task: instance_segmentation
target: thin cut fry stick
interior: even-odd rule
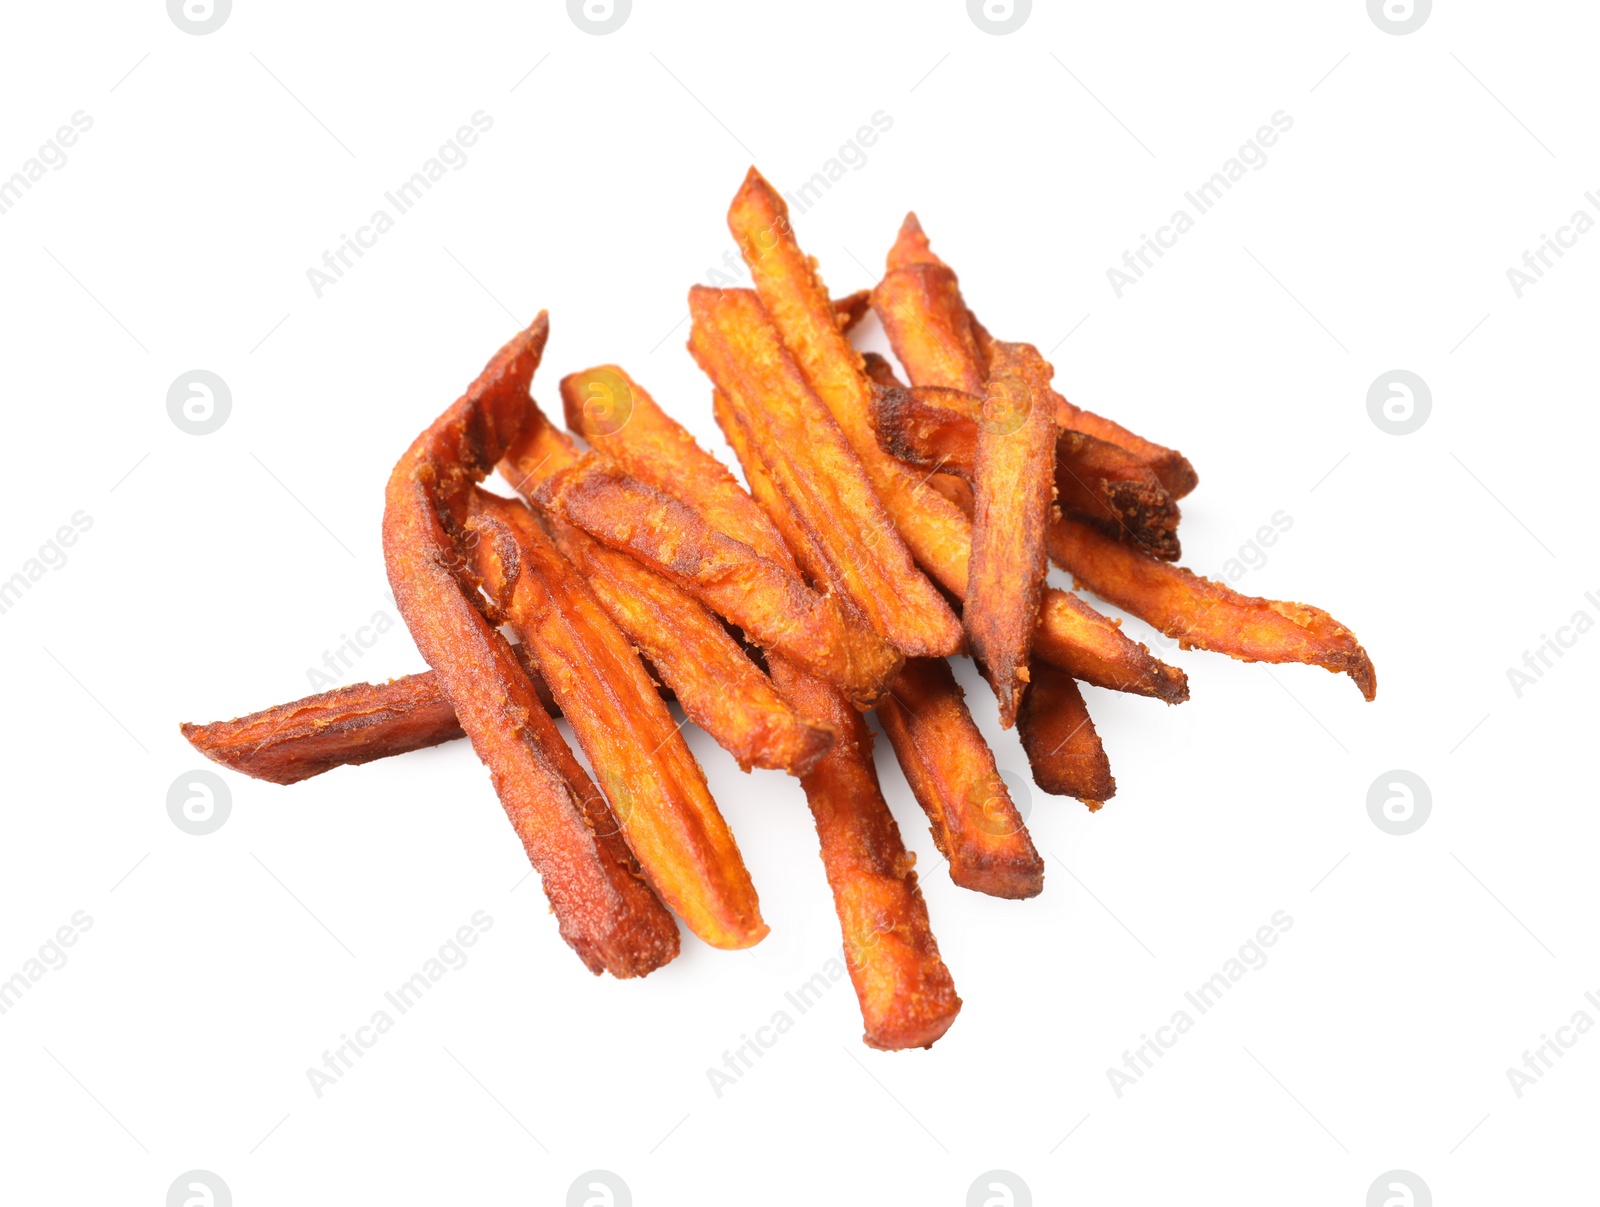
[[[182,723],[179,730],[195,749],[216,763],[254,778],[287,786],[344,765],[357,765],[447,742],[465,736],[434,671],[424,671],[380,684],[361,683],[345,686],[231,720],[204,724]],[[557,709],[520,646],[513,647],[547,711],[556,716]]]
[[[1223,585],[1148,556],[1077,521],[1059,521],[1049,532],[1050,556],[1082,586],[1179,641],[1182,648],[1199,648],[1223,653],[1240,660],[1278,663],[1301,662],[1348,674],[1369,702],[1376,695],[1375,667],[1352,633],[1323,610],[1307,605],[1244,596]]]
[[[780,653],[768,652],[773,681],[801,714],[837,724],[840,740],[801,781],[816,823],[823,861],[840,920],[847,964],[862,1010],[868,1044],[880,1048],[927,1046],[947,1029],[961,1005],[938,952],[911,861],[881,793],[872,761],[870,732],[842,695]],[[676,492],[681,501],[791,574],[800,573],[794,557],[770,519],[724,467],[642,391],[634,393],[628,422],[603,433],[574,420],[600,450],[656,489]],[[736,445],[742,464],[755,464]],[[580,399],[591,394],[585,387],[572,395]]]
[[[1043,390],[1052,370],[1030,344],[995,344],[974,465],[973,543],[964,618],[974,657],[997,695],[1001,727],[1011,728],[1028,678],[1028,662],[1048,566],[1045,545],[1045,528],[1054,511],[1055,426],[1053,413],[1044,405]]]
[[[564,556],[578,568],[613,621],[626,633],[677,697],[686,714],[735,757],[743,769],[758,766],[801,773],[832,744],[828,727],[798,717],[726,628],[691,594],[627,554],[607,547],[555,516],[549,516],[549,532]],[[501,463],[501,472],[527,496],[546,478],[580,459],[570,439],[535,408],[518,440]],[[580,390],[592,413],[590,430],[598,436],[602,412],[597,392]],[[606,393],[607,414],[620,415],[621,389]],[[598,370],[595,385],[618,382],[620,370]]]
[[[963,692],[944,659],[910,660],[875,711],[912,789],[928,817],[936,847],[948,858],[951,878],[957,885],[999,897],[1028,898],[1042,891],[1044,866],[997,770],[994,758],[964,703]]]
[[[818,571],[881,635],[910,656],[940,656],[957,651],[962,645],[961,625],[930,581],[918,570],[844,434],[791,359],[756,295],[747,290],[717,290],[697,286],[690,290],[691,352],[746,428],[822,561]],[[828,330],[843,341],[830,316]]]
[[[821,288],[808,261],[794,242],[786,207],[767,182],[752,170],[730,211],[729,222],[751,268],[760,295],[791,353],[815,345],[815,354],[796,356],[797,363],[840,425],[915,559],[950,593],[960,599],[966,592],[971,546],[971,523],[960,509],[878,448],[870,414],[870,390],[861,371],[860,355],[844,340],[828,336],[828,324],[816,322],[810,297]],[[1184,673],[1155,659],[1146,648],[1123,635],[1115,624],[1069,594],[1052,589],[1046,592],[1034,650],[1088,683],[1177,702],[1188,698]],[[798,295],[804,304],[784,305]]]
[[[876,699],[904,659],[875,632],[847,616],[834,596],[816,594],[787,571],[736,540],[712,529],[701,516],[674,498],[625,475],[590,454],[575,465],[542,482],[533,495],[536,502],[603,543],[628,553],[663,573],[711,609],[739,626],[756,644],[788,654],[865,706]]]
[[[1108,761],[1076,682],[1071,676],[1046,663],[1039,663],[1019,714],[1018,731],[1030,763],[1035,783],[1048,793],[1078,797],[1094,812],[1116,792]]]
[[[710,795],[702,771],[627,640],[523,504],[478,490],[473,493],[469,523],[480,536],[473,551],[477,570],[490,596],[536,657],[544,677],[582,747],[636,857],[657,894],[705,943],[728,950],[752,946],[767,934],[754,889],[734,839]]]
[[[530,380],[548,336],[548,320],[542,312],[533,325],[501,350],[465,394],[413,443],[389,477],[383,527],[385,562],[399,609],[424,657],[437,674],[475,751],[490,769],[498,795],[542,880],[563,937],[590,969],[624,977],[643,975],[671,960],[680,949],[676,924],[648,886],[600,794],[572,779],[585,779],[510,648],[474,602],[477,590],[455,538],[463,534],[471,485],[487,474],[524,422]]]

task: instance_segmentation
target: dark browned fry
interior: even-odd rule
[[[997,695],[1001,728],[1011,728],[1028,676],[1028,663],[1048,566],[1045,544],[1046,526],[1054,511],[1055,426],[1053,413],[1044,405],[1043,390],[1053,370],[1030,344],[995,344],[974,465],[973,543],[963,618],[975,658]]]
[[[1076,682],[1070,675],[1047,663],[1035,663],[1034,675],[1018,717],[1018,732],[1030,763],[1035,783],[1047,793],[1077,797],[1094,812],[1115,793],[1115,785],[1106,756]]]
[[[556,516],[548,516],[550,534],[566,558],[578,567],[611,619],[625,632],[677,697],[686,714],[735,757],[743,769],[758,766],[800,773],[824,752],[833,739],[828,727],[798,717],[726,628],[697,598],[626,553],[606,547]],[[576,463],[579,457],[569,438],[536,409],[499,468],[529,496],[545,478]],[[606,423],[633,415],[632,391],[638,389],[620,370],[607,367],[566,379],[563,389],[597,441]],[[639,427],[647,425],[646,408],[655,409],[647,394],[638,390]]]
[[[447,742],[464,736],[455,713],[432,670],[377,684],[361,683],[338,688],[231,720],[204,724],[182,723],[179,730],[195,749],[213,761],[251,777],[279,784],[292,784],[344,765],[357,765]],[[513,647],[549,713],[558,715],[553,701],[520,647]]]
[[[863,289],[841,298],[833,299],[831,305],[840,330],[847,333],[857,326],[871,310],[871,289]]]
[[[1369,657],[1351,632],[1323,610],[1307,605],[1244,596],[1225,586],[1143,554],[1138,549],[1107,538],[1091,526],[1075,521],[1058,521],[1049,531],[1050,556],[1082,586],[1179,641],[1182,648],[1202,648],[1247,661],[1307,663],[1350,676],[1367,700],[1375,698],[1375,670]]]
[[[815,570],[879,633],[909,656],[942,656],[962,648],[961,627],[948,605],[915,565],[844,433],[796,367],[757,296],[748,290],[717,290],[696,286],[690,291],[691,352],[743,424],[822,562]],[[830,333],[843,340],[835,326]]]
[[[577,737],[636,857],[657,894],[703,940],[713,947],[736,949],[751,946],[767,934],[753,887],[735,841],[709,793],[704,775],[630,644],[523,503],[475,490],[469,523],[480,538],[473,548],[476,569],[492,599],[534,654],[545,680]]]
[[[699,514],[670,496],[627,476],[591,454],[540,484],[533,496],[537,503],[611,547],[621,550],[661,571],[711,609],[739,626],[754,643],[789,655],[864,706],[877,698],[904,659],[875,632],[847,617],[834,596],[816,594],[792,574],[744,544],[713,529]]]
[[[868,1046],[891,1050],[930,1046],[949,1029],[961,1007],[951,976],[938,951],[914,868],[915,856],[905,849],[897,826],[882,795],[872,759],[872,737],[861,715],[833,688],[782,659],[772,666],[774,681],[799,712],[834,723],[841,736],[831,751],[801,780],[818,833],[823,863],[841,925],[846,963],[860,1006]]]
[[[999,897],[1028,898],[1042,891],[1044,866],[998,772],[994,757],[968,711],[962,690],[944,659],[910,660],[875,711],[916,798],[928,816],[935,844],[948,860],[951,878],[957,885]]]
[[[456,538],[464,535],[471,487],[491,470],[525,420],[530,381],[548,335],[548,320],[542,312],[533,325],[500,351],[466,393],[415,441],[393,470],[387,488],[383,528],[385,562],[398,607],[422,655],[437,674],[474,749],[489,768],[499,797],[542,881],[563,937],[591,970],[623,977],[643,975],[671,960],[680,949],[676,924],[646,883],[607,806],[571,755],[508,644],[479,608],[476,585]]]
[[[874,307],[899,358],[916,385],[944,386],[981,396],[993,339],[966,307],[955,274],[933,251],[914,213],[908,215],[887,258],[887,273],[874,292]],[[1193,467],[1180,453],[1139,437],[1122,426],[1073,405],[1052,389],[1049,393],[1057,409],[1058,422],[1064,429],[1078,431],[1123,448],[1150,468],[1174,501],[1193,490],[1198,480]]]
[[[1091,522],[1111,536],[1132,541],[1162,560],[1176,560],[1181,550],[1175,533],[1181,513],[1153,470],[1125,450],[1095,437],[1057,427],[1055,481],[1060,512]],[[897,387],[890,378],[882,385],[874,385],[873,412],[881,446],[895,458],[937,472],[937,479],[955,474],[969,481],[974,474],[982,401],[961,391],[931,386]]]

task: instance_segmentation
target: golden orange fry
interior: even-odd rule
[[[916,798],[928,816],[935,844],[949,861],[951,880],[958,885],[999,897],[1028,898],[1042,891],[1044,866],[998,772],[993,755],[964,702],[964,694],[945,659],[910,660],[875,711]]]
[[[834,736],[826,726],[799,718],[721,622],[695,596],[627,554],[605,546],[558,517],[549,516],[549,533],[565,557],[579,569],[607,613],[631,640],[674,693],[686,714],[748,770],[752,765],[801,773],[827,749]],[[535,408],[517,441],[500,464],[501,472],[527,496],[546,478],[576,463],[580,456],[567,435],[557,429]],[[590,370],[597,383],[608,387],[626,379],[619,369]],[[598,406],[589,406],[588,429],[594,440],[602,441]],[[592,403],[600,395],[579,387],[577,396]],[[624,395],[613,389],[605,397],[614,400]],[[640,389],[641,411],[649,399]],[[578,415],[584,417],[584,403],[578,402]]]
[[[1180,642],[1181,647],[1207,649],[1246,661],[1307,663],[1350,676],[1368,701],[1375,697],[1376,684],[1373,664],[1352,633],[1323,610],[1303,604],[1248,597],[1180,567],[1157,560],[1082,523],[1065,519],[1052,526],[1049,536],[1050,556],[1082,586]]]
[[[857,995],[865,1027],[864,1041],[871,1047],[890,1050],[930,1046],[949,1029],[961,1007],[952,978],[939,953],[914,869],[915,856],[907,851],[881,791],[872,758],[872,738],[864,720],[837,691],[784,659],[772,663],[774,682],[800,712],[834,723],[841,735],[837,743],[801,781],[817,830],[823,863],[840,922],[847,968]]]
[[[828,338],[825,325],[813,321],[812,295],[821,289],[810,265],[794,242],[784,204],[763,178],[752,170],[730,211],[729,220],[764,301],[791,352],[815,345],[815,353],[795,359],[839,423],[914,557],[946,591],[960,599],[965,595],[971,548],[971,522],[958,506],[878,448],[870,410],[870,387],[860,369],[861,358],[848,343]],[[1159,661],[1143,646],[1122,634],[1114,623],[1068,593],[1047,589],[1034,649],[1085,681],[1116,690],[1153,696],[1174,703],[1188,698],[1184,672]],[[799,296],[805,304],[784,306],[784,299]],[[855,372],[838,373],[840,363],[855,367]]]
[[[473,551],[476,570],[506,619],[530,647],[545,680],[582,747],[634,853],[657,894],[706,944],[727,950],[751,946],[767,934],[753,886],[734,839],[709,792],[702,771],[629,642],[524,504],[479,490],[473,493],[469,524],[478,536]]]
[[[817,571],[876,631],[909,656],[940,656],[957,651],[963,642],[960,625],[947,603],[914,563],[843,432],[790,358],[756,294],[746,290],[718,290],[697,286],[690,290],[691,352],[742,423],[821,559]],[[829,313],[829,331],[843,340]]]
[[[943,385],[980,396],[993,339],[963,302],[955,273],[934,253],[914,213],[908,214],[887,259],[887,274],[874,291],[874,305],[895,350],[916,384]],[[1152,469],[1174,501],[1191,492],[1199,482],[1193,467],[1181,453],[1147,440],[1116,423],[1073,405],[1052,389],[1060,427],[1089,435],[1124,449]]]
[[[1094,812],[1116,792],[1107,758],[1076,681],[1069,675],[1046,662],[1034,665],[1034,676],[1019,712],[1018,731],[1038,787],[1049,793],[1077,797]]]
[[[963,617],[974,657],[997,695],[1001,728],[1011,728],[1029,676],[1028,664],[1048,567],[1045,545],[1046,525],[1054,513],[1055,429],[1053,412],[1044,405],[1043,391],[1053,370],[1030,344],[997,343],[994,347],[974,461],[973,543]]]
[[[465,394],[414,442],[393,470],[387,486],[383,530],[385,562],[398,607],[423,656],[436,673],[479,758],[489,767],[498,795],[540,877],[564,938],[591,970],[623,977],[643,975],[671,960],[680,948],[676,924],[646,883],[603,798],[594,790],[556,729],[508,643],[480,610],[476,582],[461,548],[473,484],[488,474],[525,421],[529,385],[549,333],[545,314],[501,350]]]
[[[867,1044],[881,1048],[928,1046],[947,1029],[961,1006],[930,929],[925,905],[896,824],[883,799],[872,761],[870,732],[842,695],[780,653],[768,652],[773,681],[800,714],[836,724],[840,740],[801,781],[817,828],[823,862],[840,920],[847,966],[862,1009]],[[798,565],[772,520],[787,518],[779,497],[745,447],[734,447],[754,487],[763,482],[765,498],[776,510],[771,518],[738,484],[729,471],[640,390],[634,394],[630,421],[607,434],[575,422],[599,449],[651,485],[668,492],[789,573],[799,575]],[[728,423],[720,394],[714,394],[720,422]]]
[[[788,654],[864,706],[876,699],[903,662],[902,655],[874,632],[846,615],[835,596],[817,594],[792,574],[739,541],[713,529],[699,514],[669,495],[628,476],[591,454],[540,484],[532,496],[538,504],[607,545],[627,553],[661,572],[712,610],[740,627],[748,638],[766,649]]]
[[[729,210],[728,224],[752,273],[757,292],[797,367],[838,423],[914,559],[948,591],[958,593],[965,589],[968,522],[964,516],[878,448],[871,423],[869,385],[862,372],[862,359],[833,320],[827,294],[811,262],[796,244],[784,202],[761,175],[752,168]]]

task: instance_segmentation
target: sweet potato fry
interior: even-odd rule
[[[909,656],[940,656],[957,651],[962,645],[961,626],[947,604],[914,563],[843,432],[792,361],[756,295],[747,290],[718,290],[697,286],[690,291],[691,352],[742,423],[823,561],[824,577],[876,631]],[[849,346],[829,316],[828,332]]]
[[[1131,541],[1163,560],[1177,560],[1181,549],[1175,533],[1181,513],[1153,470],[1125,450],[1101,439],[1058,427],[1056,436],[1055,477],[1058,507],[1063,514],[1089,521],[1111,536]],[[881,448],[903,462],[970,480],[974,474],[982,401],[963,392],[942,387],[874,385],[873,412]]]
[[[563,555],[578,568],[606,611],[676,695],[686,714],[728,751],[744,770],[757,766],[801,773],[827,749],[833,738],[830,728],[798,717],[726,628],[694,596],[625,553],[606,547],[558,517],[549,516],[547,528]],[[521,434],[499,468],[527,496],[546,478],[576,463],[580,457],[569,438],[534,407]],[[598,441],[603,425],[631,414],[632,403],[624,392],[633,387],[620,370],[590,370],[592,390],[575,383],[576,409]],[[640,409],[649,398],[640,391]]]
[[[887,259],[887,273],[874,291],[874,306],[895,351],[916,385],[944,386],[980,396],[993,339],[964,304],[955,274],[933,251],[914,213],[908,214]],[[1075,406],[1051,389],[1060,427],[1090,435],[1123,449],[1151,468],[1174,501],[1191,492],[1199,481],[1192,466],[1180,453],[1139,437],[1118,424]]]
[[[564,938],[591,970],[621,977],[644,975],[672,959],[680,949],[676,924],[646,883],[600,793],[574,787],[571,776],[582,774],[509,645],[475,603],[477,588],[455,539],[464,533],[472,484],[488,474],[524,421],[530,382],[548,335],[548,319],[544,314],[500,351],[464,395],[415,441],[393,470],[387,487],[383,529],[385,561],[397,605],[425,659],[434,670],[476,752],[489,768],[498,794],[541,879]]]
[[[753,887],[735,841],[709,793],[703,773],[629,642],[523,504],[480,490],[473,491],[469,524],[480,537],[473,549],[476,570],[497,607],[532,650],[554,696],[582,746],[631,848],[659,897],[708,945],[729,950],[751,946],[767,934]]]
[[[729,222],[750,266],[759,291],[791,353],[816,341],[819,353],[795,358],[814,388],[821,377],[828,376],[828,388],[816,390],[842,428],[914,557],[946,591],[960,599],[966,592],[971,547],[971,522],[959,507],[878,448],[871,417],[869,385],[860,370],[860,356],[845,340],[828,338],[825,324],[813,323],[810,296],[821,287],[791,233],[785,205],[758,174],[751,172],[730,213]],[[1153,696],[1174,704],[1188,697],[1183,672],[1158,661],[1146,648],[1123,635],[1115,624],[1066,592],[1047,590],[1034,648],[1082,680],[1112,689]],[[798,294],[806,305],[784,307],[783,299]],[[841,358],[854,372],[837,373]]]
[[[1030,763],[1035,783],[1047,793],[1077,797],[1094,812],[1116,792],[1106,755],[1076,682],[1070,675],[1047,663],[1038,662],[1018,716],[1018,732]]]
[[[1048,566],[1044,532],[1054,512],[1055,425],[1053,412],[1044,405],[1043,389],[1053,371],[1031,344],[995,344],[974,466],[973,540],[963,618],[975,658],[997,695],[1001,727],[1011,728],[1028,678],[1028,663]]]
[[[871,310],[871,289],[864,289],[831,301],[831,307],[841,332],[847,333],[857,326]]]
[[[964,591],[967,523],[964,517],[878,448],[869,413],[869,385],[863,373],[861,356],[835,324],[825,290],[810,261],[796,244],[784,202],[761,175],[752,168],[729,210],[728,223],[752,273],[758,296],[803,376],[831,412],[915,560],[950,592]]]
[[[663,573],[705,605],[739,626],[758,646],[786,653],[864,706],[877,698],[904,659],[872,630],[848,617],[833,596],[814,593],[792,574],[739,541],[714,530],[701,516],[674,498],[625,475],[590,453],[575,465],[542,482],[533,495],[537,503],[607,545],[626,552]]]
[[[868,1044],[880,1048],[927,1046],[948,1028],[960,1006],[929,927],[924,903],[896,824],[882,797],[871,758],[871,733],[840,693],[778,652],[767,655],[774,683],[801,714],[837,723],[840,740],[801,781],[817,827],[822,857],[839,916],[849,970],[862,1009]],[[675,495],[722,532],[744,542],[790,574],[800,573],[793,555],[771,520],[717,459],[700,447],[689,434],[641,391],[634,394],[629,423],[602,433],[576,416],[570,421],[600,450],[645,483]],[[735,445],[742,463],[760,467]],[[573,398],[589,397],[588,389],[576,389]]]
[[[1151,557],[1130,546],[1107,538],[1091,526],[1075,521],[1061,521],[1051,527],[1048,540],[1051,557],[1083,587],[1179,641],[1182,648],[1209,649],[1245,661],[1306,663],[1349,675],[1369,702],[1376,695],[1375,667],[1352,633],[1323,610],[1303,604],[1243,596],[1227,587]]]
[[[434,672],[426,671],[379,684],[361,683],[338,688],[231,720],[204,724],[182,723],[179,730],[193,747],[209,759],[250,777],[287,786],[344,765],[357,765],[447,742],[465,736]],[[559,715],[546,687],[519,646],[513,648],[550,715]]]
[[[962,1005],[930,927],[926,906],[913,869],[915,858],[906,848],[882,794],[872,759],[872,736],[862,718],[836,690],[783,659],[772,665],[775,683],[800,712],[836,724],[841,736],[833,748],[801,781],[817,828],[823,863],[840,921],[846,962],[865,1023],[864,1043],[887,1051],[933,1045],[951,1026]]]
[[[876,712],[916,798],[928,817],[936,846],[949,860],[951,880],[958,885],[997,897],[1028,898],[1042,891],[1044,866],[996,768],[994,757],[967,709],[962,691],[945,659],[909,660]]]

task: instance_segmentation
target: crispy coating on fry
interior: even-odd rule
[[[428,670],[380,685],[364,684],[351,685],[232,720],[200,725],[185,722],[180,728],[184,737],[208,759],[250,776],[278,784],[292,784],[345,764],[360,764],[463,737],[453,709],[439,687],[434,673]]]
[[[836,298],[831,301],[831,307],[836,321],[841,332],[847,333],[857,326],[871,310],[871,289],[863,289],[841,298]]]
[[[671,496],[629,477],[592,454],[541,483],[533,495],[538,504],[602,542],[656,568],[712,610],[738,625],[758,646],[788,654],[864,706],[876,699],[903,662],[901,655],[874,632],[847,616],[834,596],[816,594],[786,570],[743,543],[713,529],[700,515]]]
[[[1045,544],[1046,525],[1054,513],[1055,435],[1054,413],[1044,405],[1043,389],[1053,370],[1030,344],[995,344],[974,465],[973,543],[963,617],[974,657],[997,695],[1001,728],[1011,728],[1029,676],[1028,663],[1048,566]]]
[[[195,749],[213,761],[253,778],[288,785],[345,765],[357,765],[447,742],[465,736],[434,671],[426,671],[379,684],[352,684],[231,720],[204,724],[182,723],[179,730]],[[512,647],[550,716],[560,713],[521,647]]]
[[[835,723],[842,735],[834,747],[801,782],[817,828],[823,863],[840,921],[846,962],[865,1023],[864,1043],[887,1051],[930,1046],[950,1028],[962,1004],[939,952],[913,866],[916,857],[907,850],[882,794],[872,759],[872,737],[861,715],[834,689],[784,660],[773,664],[774,681],[799,711]]]
[[[964,516],[878,448],[869,413],[869,385],[862,371],[862,358],[832,321],[825,291],[813,265],[796,244],[784,202],[759,173],[752,168],[729,210],[728,223],[746,261],[761,300],[800,371],[835,418],[914,559],[949,592],[964,590],[967,523]],[[920,592],[907,604],[929,608]]]
[[[745,771],[753,765],[801,774],[830,746],[834,736],[827,726],[799,717],[718,619],[692,595],[626,553],[606,547],[558,517],[548,516],[547,530],[565,557],[578,568],[610,617],[633,642],[676,696],[687,715],[728,751]],[[635,408],[661,416],[653,401],[617,368],[605,367],[564,379],[563,394],[593,440],[605,451],[605,429],[627,423]],[[519,438],[499,467],[527,495],[545,478],[576,463],[579,457],[569,438],[535,409]],[[634,431],[641,434],[650,421],[643,413]]]
[[[1054,666],[1040,662],[1034,666],[1034,676],[1019,712],[1018,731],[1037,785],[1047,793],[1077,797],[1094,812],[1115,793],[1116,787],[1105,752],[1074,678]]]
[[[756,294],[745,290],[718,290],[697,286],[690,291],[691,352],[748,431],[769,471],[823,559],[824,577],[881,635],[910,656],[941,656],[961,647],[961,626],[947,604],[914,563],[844,433],[790,357]],[[850,347],[828,314],[826,330],[846,348]]]
[[[916,385],[939,385],[981,396],[993,339],[964,304],[955,273],[933,251],[914,213],[908,213],[887,259],[887,274],[874,291],[874,306],[896,353]],[[1075,406],[1051,389],[1061,428],[1092,436],[1124,449],[1150,468],[1174,501],[1192,491],[1199,481],[1191,464],[1179,453],[1144,439],[1113,422]]]
[[[676,924],[645,882],[602,797],[589,786],[578,787],[572,777],[584,777],[509,646],[463,587],[476,586],[455,538],[463,533],[472,485],[488,473],[524,422],[529,384],[548,335],[548,320],[542,312],[532,325],[499,352],[465,394],[415,441],[393,470],[387,487],[383,529],[385,561],[397,604],[423,656],[436,673],[476,753],[489,768],[497,792],[542,881],[563,937],[591,970],[623,977],[644,975],[675,957],[680,947]]]
[[[1349,675],[1369,702],[1377,691],[1373,664],[1352,633],[1323,610],[1308,605],[1243,596],[1225,586],[1145,555],[1137,549],[1110,539],[1087,524],[1068,520],[1053,524],[1049,536],[1050,556],[1081,585],[1180,642],[1182,648],[1202,648],[1247,661],[1306,663]]]
[[[1132,541],[1162,560],[1177,560],[1181,550],[1176,534],[1180,511],[1153,470],[1121,447],[1082,433],[1057,427],[1054,476],[1060,512],[1089,521],[1111,536]],[[982,401],[961,391],[935,386],[900,387],[874,384],[873,413],[881,447],[901,461],[970,480],[974,474]]]
[[[963,692],[945,659],[910,660],[875,712],[917,799],[928,817],[936,847],[948,858],[951,878],[957,885],[998,897],[1027,899],[1042,891],[1044,866],[997,770],[994,757],[965,705]]]
[[[473,549],[476,571],[512,626],[532,649],[545,679],[584,750],[628,842],[658,896],[708,945],[729,950],[751,946],[767,934],[755,892],[735,841],[709,793],[703,773],[627,639],[524,505],[480,490],[474,491],[469,522],[479,538]]]
[[[801,781],[817,827],[823,861],[840,920],[848,968],[861,1005],[868,1045],[890,1049],[930,1045],[947,1029],[961,1005],[928,924],[926,907],[897,827],[883,799],[871,758],[871,736],[861,719],[839,692],[780,653],[768,652],[773,681],[799,713],[836,724],[840,740]],[[635,399],[631,422],[595,444],[642,480],[660,489],[678,492],[682,502],[793,575],[800,570],[773,521],[787,517],[780,498],[746,448],[734,447],[753,485],[765,482],[764,504],[776,508],[770,517],[715,458],[641,393]],[[727,404],[714,394],[719,409]]]

